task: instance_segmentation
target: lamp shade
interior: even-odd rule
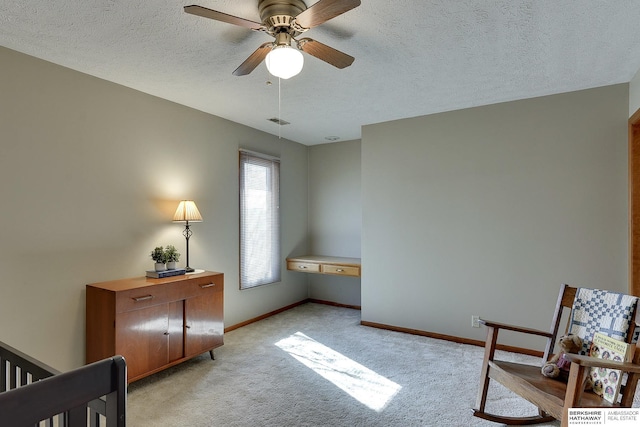
[[[180,201],[179,205],[174,215],[173,220],[175,222],[202,222],[202,217],[194,201],[188,200]]]
[[[266,66],[269,72],[276,77],[287,79],[300,73],[303,67],[304,62],[304,58],[302,54],[299,50],[287,45],[281,45],[279,46],[275,46],[267,55],[265,59]]]

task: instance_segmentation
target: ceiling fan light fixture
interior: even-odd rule
[[[304,58],[301,52],[297,49],[295,49],[288,45],[277,45],[268,53],[265,59],[265,63],[268,70],[273,76],[284,79],[288,79],[300,73],[303,67],[304,62]]]

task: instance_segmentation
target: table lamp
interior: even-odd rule
[[[186,239],[186,266],[185,268],[186,272],[192,272],[195,270],[189,266],[189,240],[192,234],[190,227],[190,222],[202,222],[202,217],[194,201],[188,200],[181,200],[173,218],[173,222],[185,222],[185,230],[182,232]]]

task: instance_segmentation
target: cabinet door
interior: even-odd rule
[[[169,352],[168,356],[170,362],[180,359],[184,357],[184,301],[176,301],[168,304],[168,340]]]
[[[168,304],[162,304],[146,308],[120,313],[116,321],[116,353],[122,355],[126,361],[129,380],[154,369],[159,368],[168,363]]]
[[[185,342],[185,356],[190,357],[211,350],[223,344],[223,335],[224,331],[223,316],[223,294],[221,290],[211,289],[211,291],[203,295],[185,300],[185,329],[186,333]]]

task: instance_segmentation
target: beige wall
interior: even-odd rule
[[[179,199],[194,198],[206,220],[192,227],[191,266],[225,272],[225,324],[232,325],[311,296],[348,304],[363,304],[363,320],[480,339],[484,332],[469,327],[471,314],[547,328],[545,318],[560,282],[626,290],[626,113],[640,106],[622,85],[366,126],[361,140],[310,148],[42,61],[0,48],[0,168],[2,208],[0,262],[4,272],[0,285],[0,339],[64,371],[84,362],[84,284],[141,274],[152,265],[147,253],[156,245],[174,244],[184,252],[182,227],[169,222]],[[362,291],[359,280],[306,275],[283,270],[283,282],[244,292],[238,291],[237,149],[242,147],[282,157],[283,256],[310,252],[363,257]],[[637,78],[630,84],[632,92],[638,88]]]
[[[639,70],[629,84],[629,117],[633,115],[640,107],[640,70]]]
[[[546,329],[560,283],[627,291],[627,136],[628,84],[594,89],[365,126],[362,138],[362,320],[483,340],[485,331],[470,327],[471,315]]]
[[[237,153],[239,146],[281,157],[283,254],[307,250],[307,147],[231,122],[2,48],[0,48],[0,199],[3,205],[0,226],[0,263],[3,273],[0,282],[0,339],[63,371],[84,363],[84,290],[87,283],[141,275],[153,266],[148,254],[155,245],[175,244],[184,255],[183,227],[170,221],[180,198],[195,199],[205,220],[192,226],[191,266],[225,273],[225,324],[232,325],[307,298],[307,287],[303,276],[283,270],[283,282],[243,292],[238,291],[238,188]]]
[[[309,149],[309,237],[310,251],[315,254],[348,257],[360,257],[361,231],[361,214],[360,156],[361,144],[360,140],[356,140],[312,146]],[[360,278],[308,274],[310,298],[350,305],[360,305]]]

